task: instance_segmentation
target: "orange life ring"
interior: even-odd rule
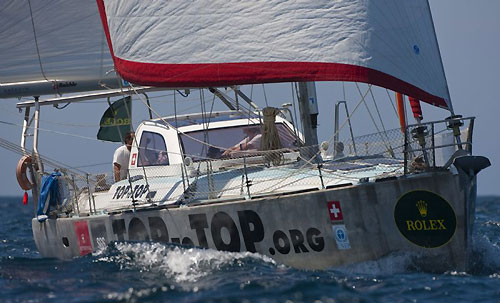
[[[32,163],[32,157],[29,155],[24,155],[19,161],[16,168],[16,174],[17,180],[20,186],[23,190],[30,190],[33,186],[34,184],[28,179],[27,174],[27,169]]]

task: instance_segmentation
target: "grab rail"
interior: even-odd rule
[[[404,173],[407,174],[414,171],[433,169],[441,167],[436,159],[436,151],[441,150],[446,157],[445,149],[447,149],[450,158],[455,150],[462,149],[470,153],[472,152],[472,136],[474,121],[475,117],[469,117],[463,118],[460,116],[453,116],[443,120],[408,125],[405,129],[404,138]],[[462,142],[462,133],[459,128],[468,122],[466,137]],[[448,133],[452,142],[444,142]],[[442,141],[437,144],[436,140],[439,135]]]

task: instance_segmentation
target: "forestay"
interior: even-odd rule
[[[125,80],[144,85],[167,86],[223,86],[227,85],[291,81],[354,81],[370,83],[391,89],[441,107],[450,107],[450,99],[428,3],[426,0],[387,0],[383,1],[353,0],[281,1],[277,0],[259,1],[229,1],[225,0],[203,1],[143,1],[137,0],[121,1],[97,0],[117,71]]]

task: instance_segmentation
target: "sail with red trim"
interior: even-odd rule
[[[450,99],[428,2],[424,0],[387,0],[383,1],[355,0],[280,1],[276,0],[260,1],[229,1],[225,0],[203,1],[147,1],[133,0],[123,1],[97,0],[117,72],[126,80],[138,84],[171,87],[197,87],[295,81],[353,81],[369,83],[391,89],[441,107],[450,107]]]

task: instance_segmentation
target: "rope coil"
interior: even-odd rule
[[[261,151],[271,151],[278,150],[282,148],[280,139],[278,131],[275,123],[276,115],[280,113],[279,109],[272,107],[267,107],[263,109],[263,123],[261,127],[261,132],[262,136],[261,143]],[[279,165],[283,160],[283,153],[278,151],[276,152],[265,153],[265,158],[268,163],[272,163],[275,165]]]

